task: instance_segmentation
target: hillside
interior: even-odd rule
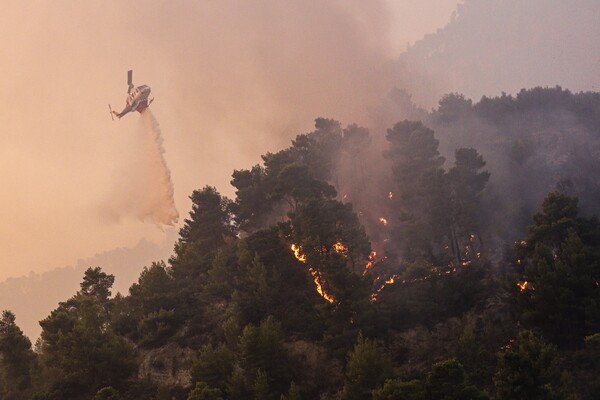
[[[298,135],[288,148],[263,155],[261,164],[232,172],[236,198],[230,200],[208,185],[191,193],[192,207],[168,262],[157,261],[145,268],[126,295],[111,296],[115,277],[94,264],[84,272],[79,291],[59,304],[41,323],[41,339],[33,346],[15,322],[15,314],[5,310],[0,323],[0,393],[4,399],[377,399],[593,399],[596,395],[600,333],[600,221],[592,215],[598,212],[600,137],[600,93],[572,93],[558,87],[523,90],[517,95],[483,99],[476,103],[458,94],[447,95],[419,121],[401,120],[383,132],[324,118],[315,119],[314,131]]]

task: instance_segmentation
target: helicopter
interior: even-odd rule
[[[155,99],[148,99],[151,91],[150,87],[146,85],[142,85],[135,87],[132,82],[132,78],[133,70],[128,70],[128,96],[126,100],[126,106],[121,112],[113,111],[111,106],[109,103],[109,110],[112,118],[114,121],[113,115],[118,117],[119,119],[128,113],[134,111],[138,111],[139,113],[143,113]]]

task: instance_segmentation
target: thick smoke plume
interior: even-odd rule
[[[131,151],[123,167],[118,170],[114,180],[114,186],[110,197],[102,209],[103,215],[115,221],[130,216],[142,221],[151,221],[158,225],[176,225],[179,216],[174,203],[174,192],[171,174],[164,157],[163,141],[159,123],[148,108],[141,117],[129,144]]]

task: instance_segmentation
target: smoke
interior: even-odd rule
[[[422,106],[434,106],[441,96],[450,92],[459,92],[477,101],[482,95],[498,95],[502,92],[515,94],[522,88],[559,85],[577,91],[598,88],[598,72],[600,61],[598,38],[600,34],[600,3],[596,0],[578,0],[567,2],[560,0],[530,0],[525,2],[518,0],[467,0],[459,5],[453,19],[443,28],[417,42],[399,57],[397,64],[399,85],[414,95],[415,101]]]
[[[101,207],[101,213],[106,219],[117,222],[126,217],[133,217],[143,222],[150,221],[159,226],[164,225],[172,226],[177,223],[179,216],[175,206],[173,184],[171,178],[171,174],[164,157],[164,149],[160,126],[151,111],[147,109],[141,116],[135,130],[132,134],[128,148],[132,150],[127,155],[125,163],[117,170],[113,180],[114,185],[107,200]]]
[[[398,47],[447,22],[453,7],[452,0],[365,1],[352,0],[291,1],[150,2],[141,7],[136,3],[110,0],[101,4],[33,1],[6,4],[0,17],[0,67],[0,118],[3,122],[3,145],[0,151],[0,175],[7,195],[1,199],[7,222],[0,230],[5,261],[0,276],[19,275],[31,269],[38,271],[72,263],[74,259],[125,245],[133,246],[142,236],[153,241],[162,241],[162,233],[151,224],[139,223],[141,202],[146,202],[155,178],[145,187],[139,176],[151,175],[137,163],[143,141],[134,133],[138,117],[131,115],[114,124],[106,114],[107,102],[118,102],[126,89],[126,70],[134,69],[134,83],[151,85],[156,102],[151,105],[163,128],[168,164],[177,188],[174,199],[178,210],[190,210],[189,193],[208,184],[230,197],[234,191],[228,184],[232,170],[254,165],[265,151],[277,151],[298,133],[308,130],[316,117],[323,116],[373,127],[369,106],[377,103],[393,87],[391,60],[398,56]],[[98,219],[99,206],[106,218]],[[30,251],[31,242],[37,243],[35,252]],[[419,21],[414,26],[400,21]],[[127,205],[128,209],[118,210],[118,204]],[[415,12],[427,14],[414,19]]]

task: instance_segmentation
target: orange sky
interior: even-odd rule
[[[73,264],[78,260],[116,247],[133,246],[144,238],[157,242],[164,240],[165,232],[152,223],[137,221],[132,214],[117,221],[105,220],[99,210],[112,196],[128,196],[127,192],[114,193],[114,181],[123,174],[135,180],[137,172],[128,166],[141,152],[129,136],[139,123],[139,115],[133,114],[114,122],[109,118],[107,102],[120,111],[125,101],[127,69],[134,69],[134,84],[150,84],[156,101],[150,106],[162,129],[166,159],[173,179],[176,205],[182,218],[189,214],[189,194],[207,184],[214,185],[224,194],[234,196],[228,183],[233,169],[247,168],[259,161],[259,155],[288,146],[289,139],[312,128],[314,117],[333,117],[345,124],[356,122],[369,125],[368,107],[392,88],[383,71],[386,62],[397,57],[405,45],[446,24],[457,2],[449,0],[349,1],[173,1],[127,2],[113,0],[100,2],[44,1],[11,2],[4,4],[0,19],[0,113],[2,145],[0,149],[0,178],[2,182],[0,240],[1,245],[0,280]]]

